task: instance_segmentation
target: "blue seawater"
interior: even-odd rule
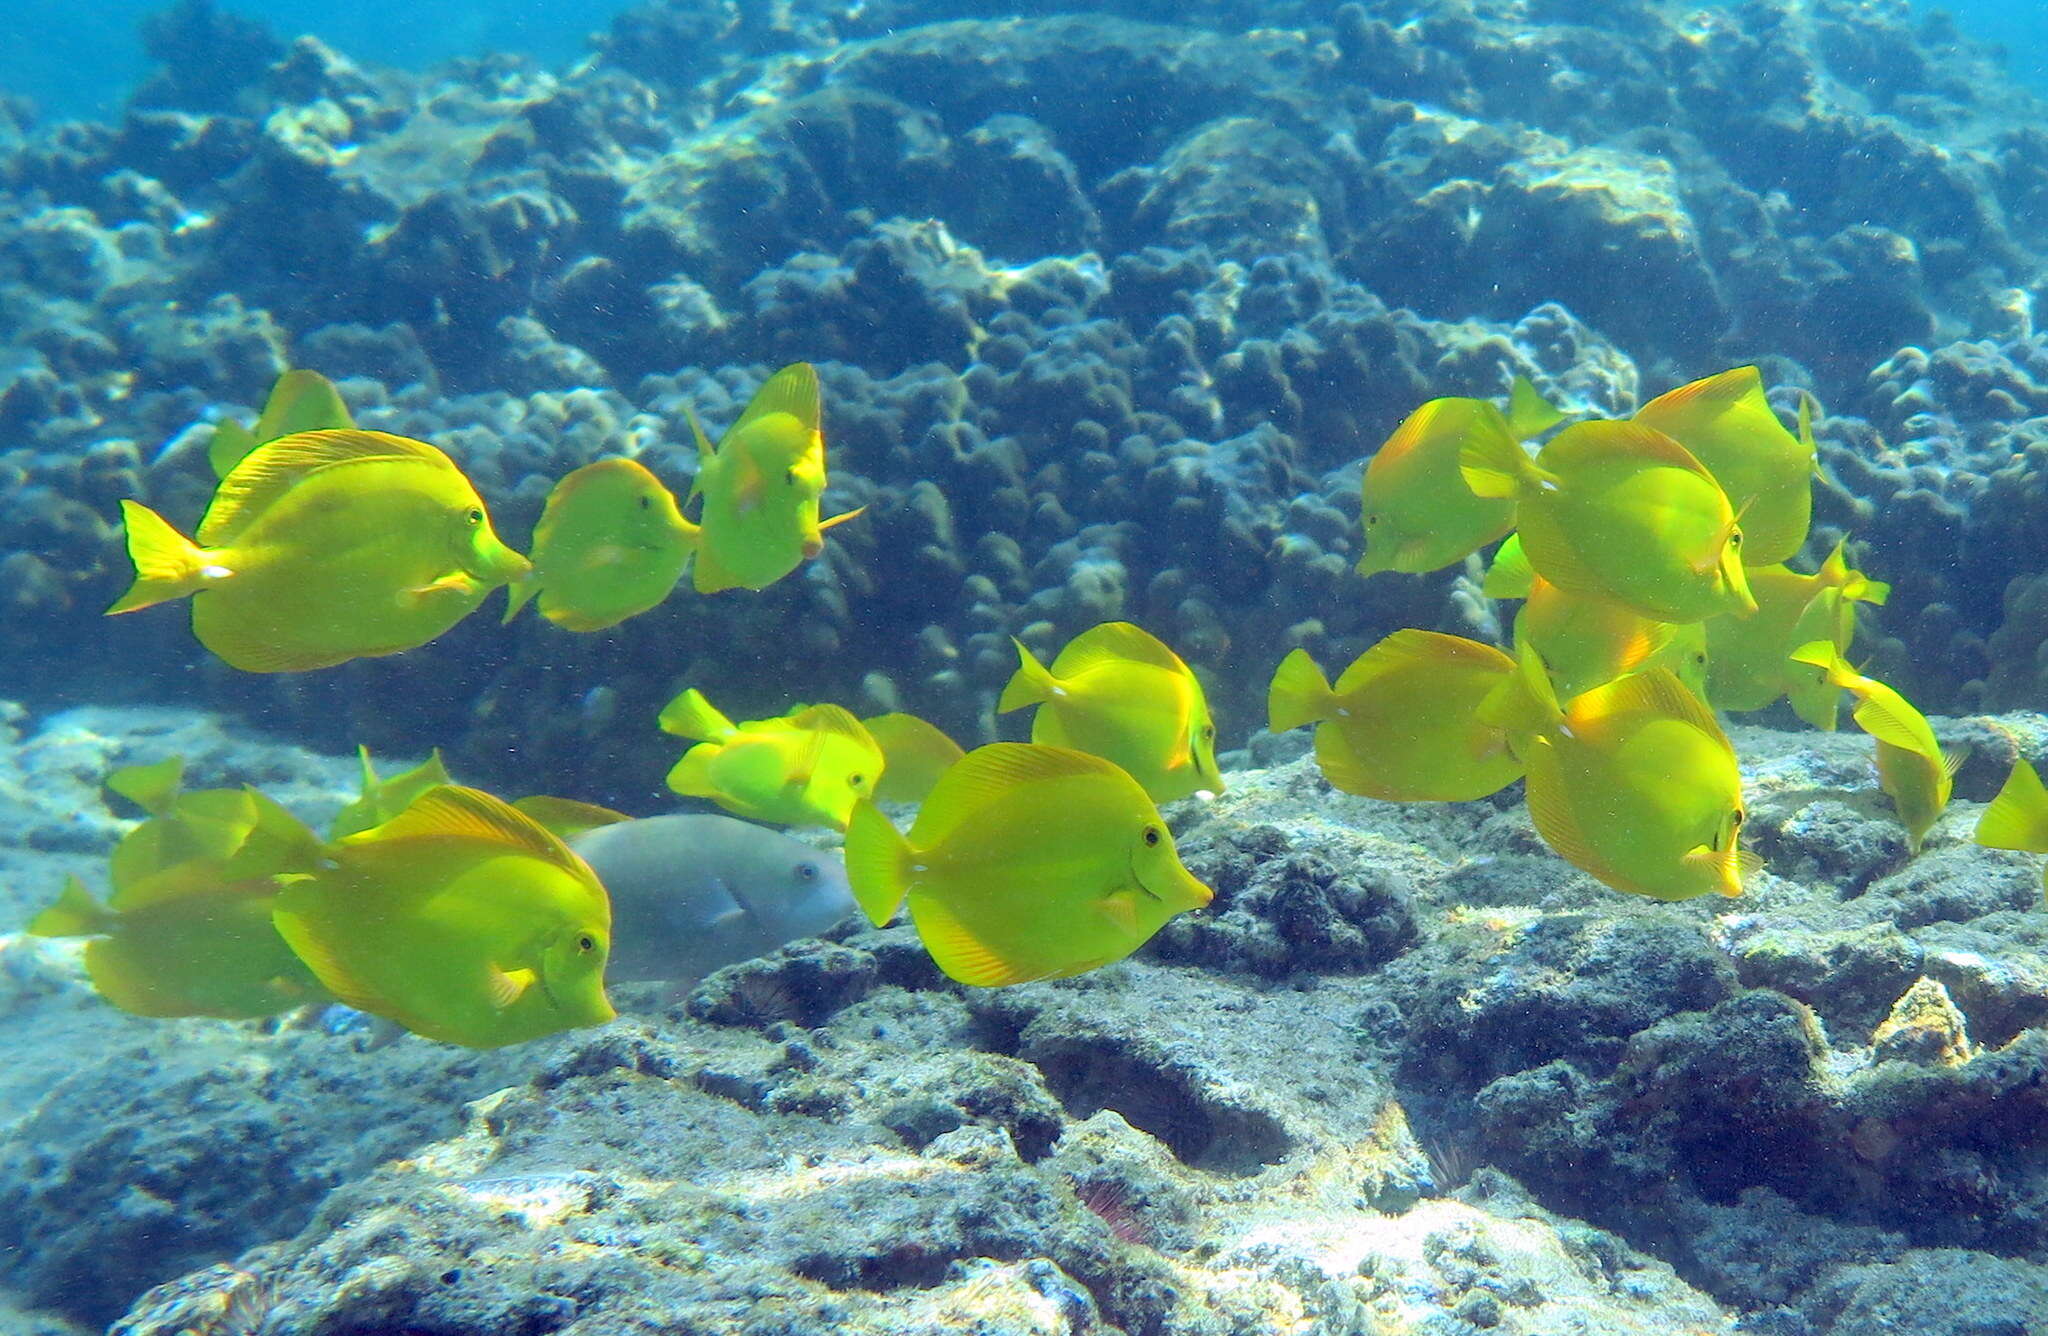
[[[1924,6],[1930,12],[1952,14],[1963,32],[1977,39],[1997,44],[2005,50],[2007,66],[2017,79],[2037,87],[2048,86],[2048,7],[2026,0],[1961,0],[1953,4]]]
[[[245,0],[221,0],[220,11],[259,21],[280,33],[315,35],[353,60],[416,69],[454,58],[496,52],[523,54],[548,64],[569,63],[587,50],[587,38],[623,7],[619,0],[563,0],[557,2],[478,0],[423,4],[392,0],[349,0],[348,4],[292,0],[266,4]],[[9,0],[0,7],[0,90],[30,98],[46,118],[105,118],[114,115],[150,66],[138,33],[144,17],[168,10],[165,0],[111,0],[81,5],[60,0]]]

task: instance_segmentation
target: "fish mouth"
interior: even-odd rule
[[[814,559],[820,555],[824,548],[824,542],[821,536],[807,536],[802,540],[801,549],[804,559],[809,560]]]

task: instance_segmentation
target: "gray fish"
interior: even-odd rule
[[[672,814],[597,827],[577,834],[568,843],[589,863],[610,895],[613,916],[612,945],[605,975],[609,981],[695,980],[725,965],[757,956],[785,943],[821,932],[855,909],[841,853],[815,847],[774,830],[723,815]]]

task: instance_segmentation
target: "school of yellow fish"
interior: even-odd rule
[[[1536,832],[1558,855],[1610,887],[1662,900],[1737,893],[1761,860],[1740,846],[1745,810],[1736,755],[1713,710],[1760,710],[1782,697],[1811,725],[1832,730],[1845,693],[1914,853],[1947,804],[1956,761],[1910,702],[1848,663],[1859,603],[1883,604],[1888,587],[1851,568],[1842,543],[1810,574],[1785,565],[1807,543],[1817,462],[1807,401],[1788,430],[1749,366],[1679,387],[1622,421],[1569,422],[1519,378],[1504,409],[1479,398],[1437,398],[1408,416],[1362,475],[1363,575],[1440,571],[1495,543],[1482,592],[1520,602],[1509,650],[1430,630],[1395,631],[1330,680],[1303,649],[1284,656],[1268,688],[1271,730],[1312,726],[1315,761],[1334,788],[1390,802],[1475,801],[1521,780]],[[507,622],[528,602],[565,631],[596,632],[659,605],[693,566],[697,592],[766,588],[821,552],[825,530],[860,513],[819,517],[827,471],[818,378],[802,363],[774,374],[715,446],[691,418],[701,462],[685,503],[634,459],[603,459],[563,477],[547,499],[528,558],[498,539],[481,499],[451,459],[430,444],[355,427],[335,387],[308,370],[282,376],[253,427],[220,423],[208,452],[219,486],[192,540],[136,501],[122,503],[137,579],[110,614],[191,596],[194,634],[212,653],[248,672],[301,671],[424,645],[508,585]],[[612,1018],[603,978],[613,925],[605,887],[566,841],[621,814],[550,796],[509,803],[454,782],[439,761],[381,780],[364,754],[361,792],[321,837],[256,789],[182,791],[178,762],[115,771],[107,786],[147,815],[113,850],[104,904],[74,879],[29,931],[86,938],[85,967],[103,997],[138,1015],[250,1017],[335,1000],[447,1042],[490,1048]],[[1030,739],[964,750],[929,722],[897,712],[864,720],[829,702],[737,723],[691,687],[660,712],[659,728],[687,740],[668,787],[756,822],[843,830],[848,879],[859,907],[879,926],[903,910],[945,974],[978,987],[1071,976],[1122,958],[1212,894],[1181,862],[1159,804],[1222,792],[1214,725],[1199,678],[1173,650],[1137,625],[1111,621],[1082,632],[1046,665],[1024,644],[997,713],[1032,709]],[[1978,825],[1981,844],[2048,852],[2048,790],[2022,761]],[[882,804],[915,804],[915,821],[900,832]]]

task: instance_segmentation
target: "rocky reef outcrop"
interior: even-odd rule
[[[151,33],[164,69],[116,124],[26,127],[0,141],[0,427],[0,633],[15,694],[134,691],[141,670],[203,698],[343,741],[446,746],[499,773],[538,766],[621,803],[645,800],[665,760],[647,722],[679,682],[740,681],[743,711],[814,698],[923,711],[966,738],[987,736],[1013,633],[1042,650],[1103,616],[1141,620],[1212,676],[1226,737],[1248,733],[1275,649],[1298,643],[1337,660],[1399,624],[1488,629],[1492,614],[1453,573],[1427,580],[1354,577],[1357,463],[1426,396],[1497,393],[1519,372],[1573,411],[1619,413],[1678,380],[1756,359],[1774,384],[1815,390],[1831,479],[1815,542],[1854,530],[1900,594],[1882,615],[1882,665],[1934,709],[2038,702],[2038,351],[2031,320],[2048,141],[1985,54],[1900,5],[1764,2],[1728,15],[1635,0],[1587,15],[1504,5],[1103,5],[1055,16],[929,5],[645,6],[618,19],[593,62],[559,73],[492,56],[422,75],[385,70],[188,6]],[[503,633],[474,624],[415,654],[285,682],[245,679],[206,662],[171,611],[105,624],[96,615],[124,580],[112,503],[131,494],[189,521],[207,494],[200,422],[247,406],[287,362],[335,376],[363,424],[430,437],[460,458],[516,539],[556,476],[602,453],[632,451],[679,488],[695,468],[684,409],[721,426],[772,366],[802,357],[824,367],[836,503],[871,505],[819,561],[760,598],[689,596],[591,641],[530,621]]]

